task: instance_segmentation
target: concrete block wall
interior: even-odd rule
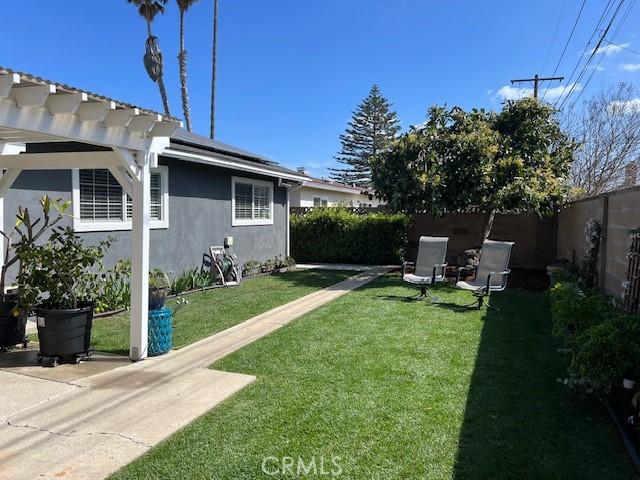
[[[603,231],[598,266],[598,275],[600,287],[604,293],[618,297],[622,295],[624,289],[623,284],[626,279],[628,261],[627,256],[631,244],[630,231],[640,227],[640,187],[633,187],[606,193],[592,198],[571,203],[561,210],[558,216],[558,257],[578,261],[584,260],[586,248],[585,226],[587,221],[593,218],[599,221],[603,227]]]

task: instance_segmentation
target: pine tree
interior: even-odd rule
[[[377,155],[388,148],[400,129],[396,113],[390,110],[391,104],[382,94],[378,85],[373,85],[368,95],[357,108],[352,117],[344,134],[340,135],[341,150],[335,158],[344,168],[330,168],[330,180],[357,186],[365,186],[371,183],[371,173],[370,162]]]

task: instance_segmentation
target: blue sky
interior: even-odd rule
[[[427,107],[435,103],[498,109],[504,96],[522,94],[509,87],[509,79],[552,74],[581,5],[582,0],[497,1],[415,0],[220,0],[217,139],[268,156],[292,168],[305,165],[313,175],[324,175],[339,147],[338,139],[353,110],[375,82],[380,85],[384,94],[392,101],[404,128],[422,121]],[[43,0],[19,0],[4,5],[0,65],[21,70],[161,111],[161,104],[156,86],[148,79],[141,62],[146,34],[143,21],[125,0],[47,2]],[[208,135],[212,0],[201,0],[187,15],[187,45],[190,67],[190,89],[195,132]],[[617,35],[607,37],[626,48],[613,47],[597,55],[593,64],[598,67],[582,98],[608,85],[628,80],[640,86],[640,55],[629,50],[640,52],[640,6],[633,7],[634,0],[626,0],[621,11],[633,6]],[[177,68],[178,20],[176,4],[171,0],[166,14],[153,25],[165,56],[165,78],[174,115],[181,116]],[[575,33],[557,73],[567,76],[585,52],[585,47],[607,2],[587,0]]]

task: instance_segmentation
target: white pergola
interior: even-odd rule
[[[3,198],[22,170],[73,169],[77,168],[108,169],[132,198],[131,295],[130,326],[130,357],[133,362],[147,357],[147,348],[150,197],[150,168],[157,167],[158,157],[169,145],[169,138],[182,123],[172,118],[163,118],[160,114],[65,85],[56,84],[28,74],[20,73],[0,67],[0,204],[0,225],[4,225],[4,211]],[[110,149],[90,152],[26,153],[26,144],[43,142],[78,142]],[[5,260],[0,252],[0,263]]]

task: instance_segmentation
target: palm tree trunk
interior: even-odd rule
[[[170,110],[167,93],[165,87],[163,79],[163,75],[160,75],[157,81],[158,86],[160,94],[162,99],[164,111],[165,115],[170,116],[171,116]]]
[[[192,130],[189,100],[187,82],[187,53],[185,49],[184,32],[184,17],[185,11],[181,9],[180,14],[180,52],[178,56],[180,76],[181,90],[183,113],[187,129],[190,133]]]
[[[214,140],[215,134],[215,112],[216,90],[216,72],[217,50],[217,41],[218,19],[218,0],[214,0],[213,29],[212,61],[212,76],[211,99],[210,122],[210,138]]]

